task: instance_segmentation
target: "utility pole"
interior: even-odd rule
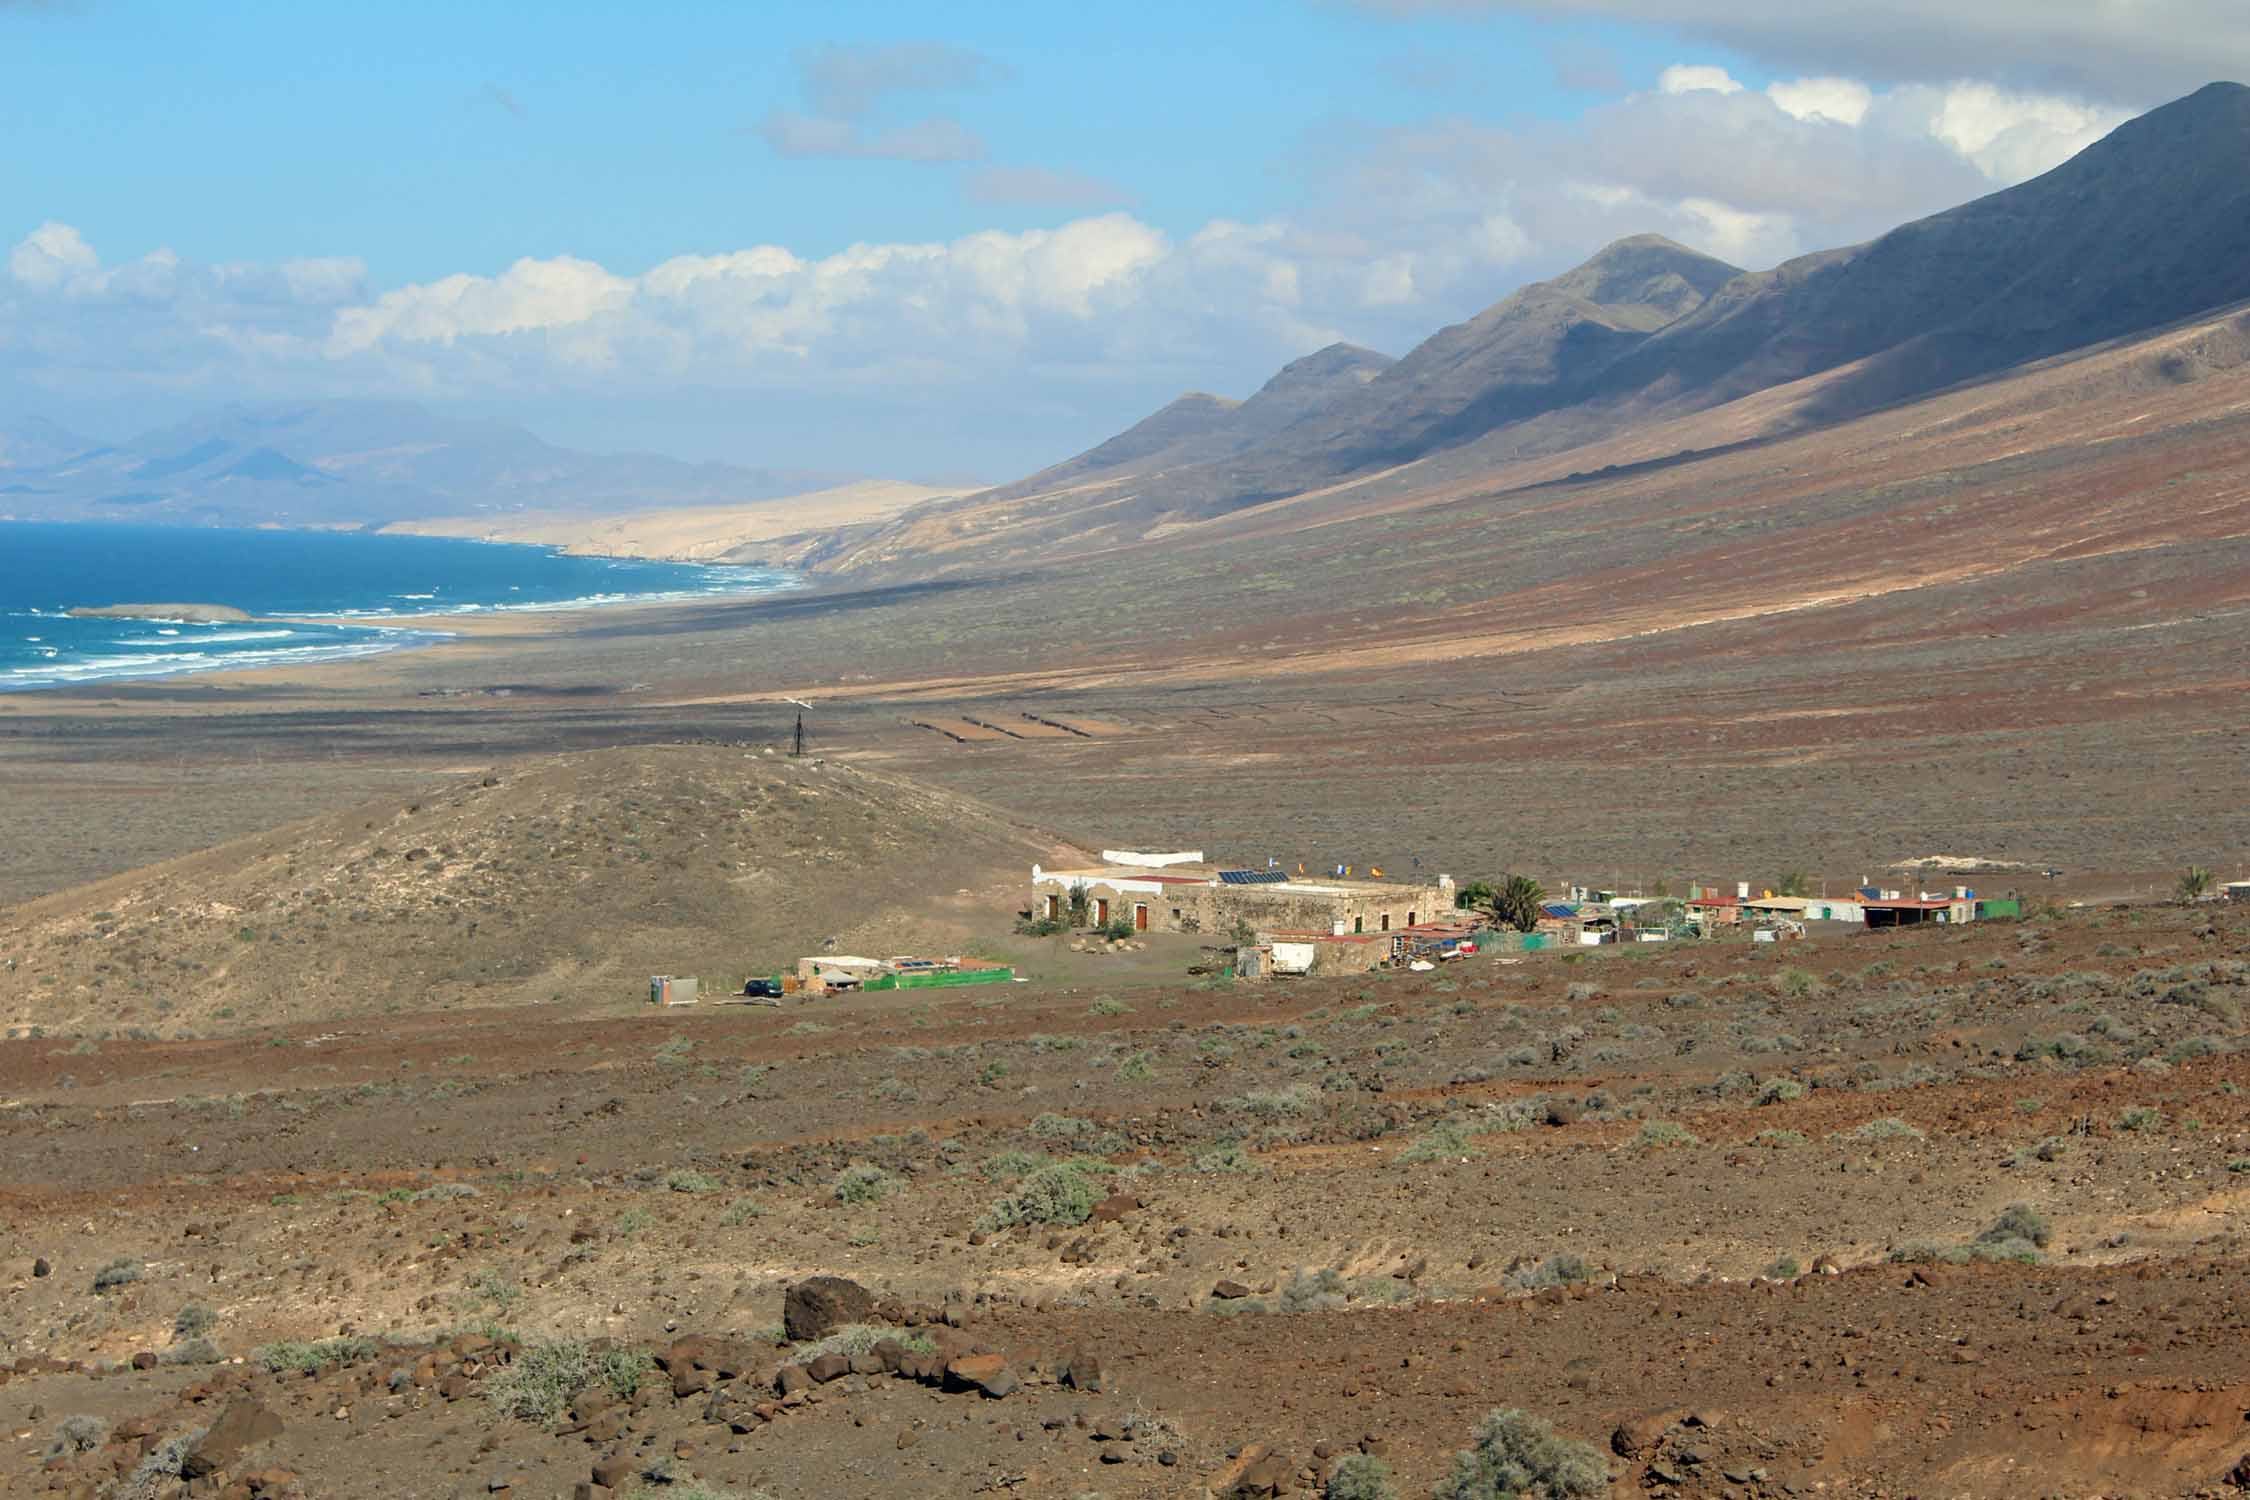
[[[804,751],[804,710],[811,706],[802,700],[787,699],[783,701],[793,704],[798,710],[796,717],[791,750],[790,754],[792,758],[802,758]]]

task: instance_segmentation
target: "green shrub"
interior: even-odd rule
[[[2117,1128],[2126,1131],[2150,1131],[2160,1128],[2165,1120],[2162,1111],[2148,1106],[2132,1106],[2122,1112],[2117,1121]]]
[[[218,1363],[224,1356],[213,1340],[206,1336],[196,1336],[173,1342],[158,1354],[162,1364],[174,1366],[192,1366]]]
[[[128,1258],[118,1258],[97,1269],[92,1281],[93,1290],[99,1292],[134,1283],[142,1279],[144,1268],[142,1262]]]
[[[1199,1153],[1193,1159],[1192,1165],[1197,1172],[1246,1172],[1255,1169],[1254,1158],[1239,1145],[1230,1144]]]
[[[1605,1500],[1609,1493],[1607,1462],[1591,1444],[1557,1435],[1549,1424],[1519,1409],[1499,1409],[1488,1414],[1476,1432],[1473,1446],[1456,1454],[1450,1471],[1433,1492],[1434,1500]]]
[[[908,1353],[925,1354],[935,1351],[935,1343],[929,1335],[920,1331],[902,1330],[880,1324],[849,1324],[834,1330],[817,1341],[795,1348],[792,1352],[793,1359],[801,1363],[831,1352],[851,1356],[870,1352],[877,1343],[887,1339],[895,1340]]]
[[[45,1457],[51,1459],[70,1456],[100,1448],[107,1442],[111,1427],[107,1419],[91,1414],[75,1414],[64,1418],[57,1426],[45,1451]]]
[[[2022,1240],[2043,1251],[2050,1244],[2052,1232],[2050,1222],[2035,1209],[2026,1204],[2019,1203],[2008,1206],[1994,1223],[1975,1237],[1978,1244],[2000,1244],[2013,1240]]]
[[[197,1338],[208,1333],[219,1321],[217,1313],[207,1305],[191,1303],[182,1307],[175,1316],[173,1328],[174,1342]]]
[[[1312,1272],[1299,1268],[1282,1288],[1279,1297],[1281,1311],[1290,1313],[1335,1310],[1347,1305],[1346,1288],[1340,1275],[1332,1269],[1325,1268]]]
[[[1823,992],[1826,987],[1818,977],[1806,970],[1795,967],[1785,967],[1778,972],[1774,981],[1777,988],[1786,996],[1793,999],[1803,999]]]
[[[1114,1076],[1120,1082],[1133,1082],[1146,1081],[1154,1076],[1154,1068],[1150,1052],[1142,1051],[1130,1055],[1117,1066]]]
[[[722,1227],[736,1227],[751,1219],[762,1216],[766,1211],[763,1207],[751,1200],[743,1199],[732,1203],[720,1216],[719,1222]]]
[[[378,1352],[379,1347],[372,1338],[346,1337],[313,1342],[285,1341],[260,1347],[253,1352],[252,1359],[272,1374],[291,1373],[311,1374],[331,1366],[348,1363],[367,1358]]]
[[[1441,1122],[1424,1133],[1402,1151],[1399,1158],[1402,1162],[1421,1163],[1458,1158],[1473,1154],[1469,1140],[1460,1126],[1451,1122]]]
[[[1088,1008],[1088,1013],[1092,1015],[1108,1017],[1131,1013],[1132,1007],[1110,996],[1102,996],[1093,1001]]]
[[[1807,1144],[1807,1138],[1803,1133],[1793,1130],[1778,1130],[1771,1129],[1758,1132],[1752,1139],[1752,1145],[1773,1149],[1781,1149]]]
[[[1027,1224],[1073,1226],[1085,1223],[1101,1194],[1099,1182],[1079,1164],[1065,1162],[1041,1167],[1024,1178],[1012,1192],[991,1204],[976,1226],[987,1232]]]
[[[981,1170],[988,1180],[1020,1178],[1050,1163],[1051,1158],[1040,1152],[1017,1150],[1008,1150],[988,1156],[981,1165]]]
[[[893,1175],[870,1163],[855,1163],[846,1167],[832,1182],[831,1191],[836,1201],[846,1204],[858,1204],[879,1201],[898,1189],[902,1184]]]
[[[1397,1500],[1397,1491],[1393,1482],[1390,1468],[1381,1460],[1365,1453],[1353,1452],[1340,1459],[1331,1471],[1323,1491],[1323,1500]]]
[[[1771,1279],[1792,1280],[1802,1274],[1802,1265],[1794,1256],[1783,1256],[1774,1261],[1765,1271],[1765,1276]]]
[[[1505,1275],[1506,1284],[1518,1290],[1535,1290],[1584,1282],[1590,1279],[1593,1270],[1581,1256],[1565,1252],[1518,1266]]]
[[[1781,1078],[1767,1081],[1758,1091],[1755,1101],[1757,1105],[1763,1106],[1800,1100],[1806,1095],[1805,1086],[1793,1079]]]
[[[1048,1141],[1074,1140],[1094,1133],[1096,1128],[1092,1121],[1083,1118],[1053,1113],[1041,1113],[1030,1122],[1027,1132],[1035,1138]]]
[[[670,1191],[688,1194],[697,1194],[715,1191],[721,1186],[718,1180],[703,1172],[693,1169],[676,1169],[666,1174],[665,1183]]]
[[[1648,1148],[1662,1148],[1701,1145],[1700,1138],[1679,1124],[1670,1121],[1650,1120],[1643,1124],[1635,1139],[1635,1144]]]
[[[1906,1140],[1919,1141],[1924,1139],[1923,1132],[1909,1123],[1896,1117],[1884,1117],[1866,1122],[1849,1132],[1848,1138],[1857,1143],[1870,1144],[1891,1140]]]
[[[486,1394],[496,1414],[545,1426],[552,1423],[562,1412],[572,1396],[592,1382],[595,1370],[591,1353],[586,1343],[574,1339],[535,1342],[518,1351],[512,1361],[501,1371],[487,1379]]]

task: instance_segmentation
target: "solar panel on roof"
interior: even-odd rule
[[[1218,878],[1222,883],[1238,885],[1281,883],[1289,878],[1286,872],[1275,870],[1227,870],[1218,872]]]

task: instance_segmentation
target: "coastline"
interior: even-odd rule
[[[745,575],[737,585],[589,594],[564,599],[469,604],[449,609],[369,609],[253,611],[215,602],[77,604],[49,612],[80,620],[134,621],[155,624],[260,625],[310,627],[352,637],[270,650],[211,654],[208,661],[175,661],[155,670],[76,671],[79,662],[64,658],[44,680],[0,684],[0,709],[28,708],[31,703],[80,700],[84,694],[141,696],[149,689],[240,686],[350,692],[376,689],[399,675],[376,664],[455,649],[449,660],[495,655],[498,641],[555,637],[620,614],[760,598],[806,588],[807,576],[784,566],[682,561],[682,568],[738,571]],[[449,538],[566,556],[554,543],[478,538]],[[667,559],[627,558],[620,561],[659,562]],[[284,650],[297,659],[274,660]]]

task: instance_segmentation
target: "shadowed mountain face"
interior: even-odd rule
[[[617,511],[669,505],[743,503],[803,492],[829,482],[832,476],[689,463],[648,455],[594,455],[556,447],[517,427],[442,417],[407,402],[326,401],[226,408],[109,448],[88,443],[36,419],[0,428],[0,470],[9,486],[7,512],[29,519],[123,519],[204,524],[367,525],[427,517],[515,509]]]
[[[1619,361],[1601,383],[1606,393],[1636,393],[1664,381],[1706,405],[1871,356],[1870,366],[1829,393],[1818,415],[1837,418],[2022,362],[2167,323],[2250,295],[2250,87],[2217,83],[2128,123],[2068,163],[2021,185],[1899,228],[1864,246],[1802,258],[1738,281]]]
[[[1389,501],[1416,484],[1474,485],[1477,473],[1618,438],[1819,374],[1822,386],[1742,417],[1724,435],[1736,442],[1833,422],[2074,349],[2154,330],[2250,296],[2250,88],[2218,83],[2128,123],[2053,172],[1853,247],[1822,252],[1748,275],[1655,235],[1618,241],[1570,273],[1526,287],[1468,321],[1443,330],[1371,378],[1352,381],[1244,442],[1258,398],[1207,419],[1231,447],[1211,440],[1105,447],[1021,484],[955,503],[942,534],[911,512],[832,565],[958,568],[983,551],[1013,561],[1140,540],[1160,530],[1343,484],[1379,484]],[[1349,497],[1323,497],[1320,519],[1349,515]],[[1066,496],[1052,480],[1065,473],[1077,486]]]

